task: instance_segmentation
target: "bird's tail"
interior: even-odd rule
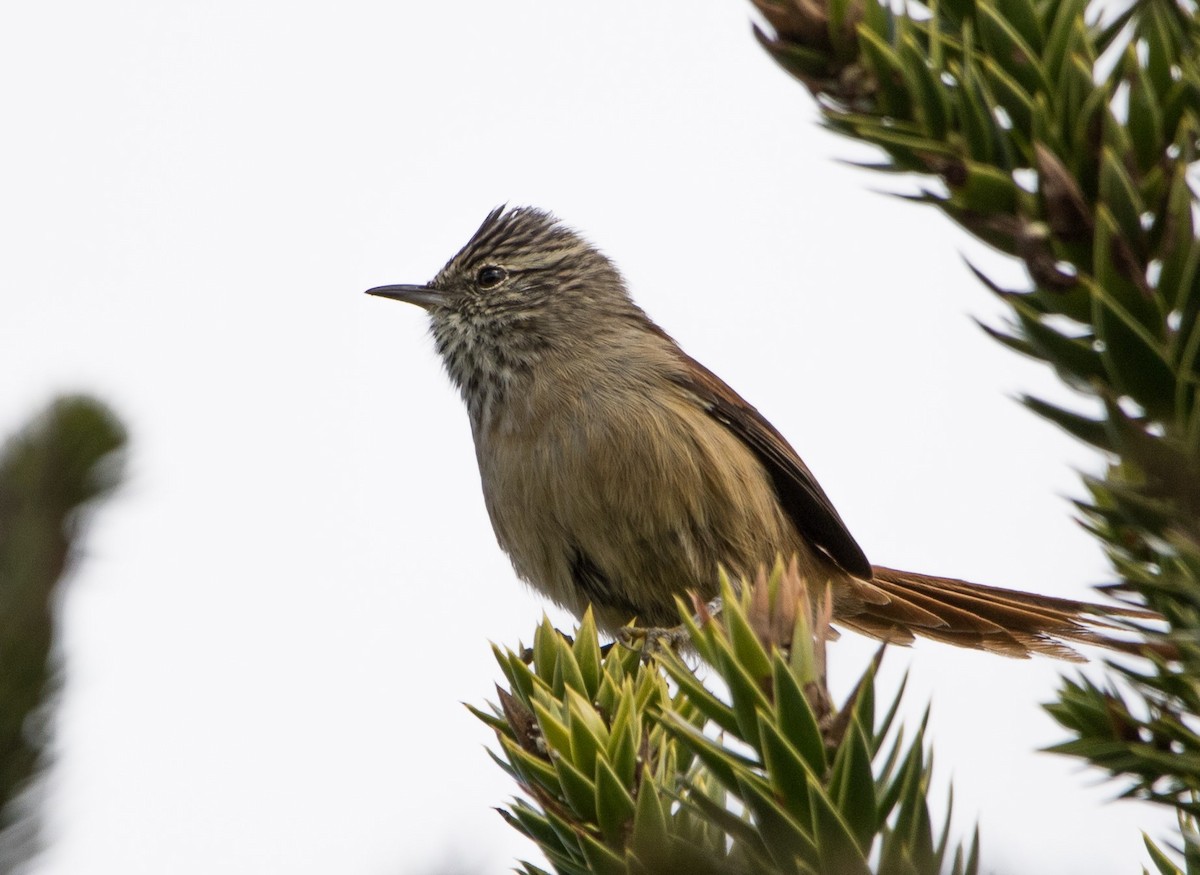
[[[1162,652],[1162,644],[1122,640],[1108,633],[1119,627],[1105,618],[1158,619],[1155,613],[1119,606],[1108,606],[1005,589],[873,565],[874,577],[870,582],[854,581],[857,611],[838,611],[837,624],[890,643],[907,644],[919,636],[1018,658],[1039,654],[1074,661],[1084,660],[1070,645],[1087,644],[1130,653]]]

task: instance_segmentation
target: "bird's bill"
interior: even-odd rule
[[[441,291],[425,285],[396,284],[376,287],[367,290],[367,294],[407,302],[428,309],[444,302],[444,297]]]

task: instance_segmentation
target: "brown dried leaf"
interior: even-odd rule
[[[1038,172],[1047,222],[1053,235],[1059,239],[1068,242],[1090,239],[1093,232],[1093,224],[1087,203],[1074,177],[1052,151],[1042,143],[1034,143],[1036,168]]]
[[[535,715],[519,700],[497,685],[496,688],[502,712],[513,731],[516,740],[523,750],[546,759],[545,746],[541,739],[541,732],[537,724]]]

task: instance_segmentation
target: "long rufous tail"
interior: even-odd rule
[[[870,582],[854,581],[855,594],[861,601],[861,610],[847,613],[836,611],[835,623],[881,640],[907,645],[919,636],[1018,658],[1039,654],[1072,661],[1084,660],[1069,644],[1086,644],[1132,653],[1162,650],[1162,645],[1120,640],[1105,632],[1118,627],[1104,618],[1115,617],[1152,620],[1159,616],[1151,612],[1118,606],[1108,606],[976,584],[960,580],[873,566],[874,577]]]

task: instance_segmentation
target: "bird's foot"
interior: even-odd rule
[[[675,649],[688,641],[688,632],[687,627],[680,625],[673,627],[646,627],[626,626],[617,631],[615,637],[618,643],[628,647],[640,649],[647,653],[651,653],[661,649]]]
[[[689,627],[683,624],[672,627],[644,627],[630,626],[622,627],[615,635],[617,642],[629,647],[638,647],[648,654],[652,653],[659,649],[677,650],[682,646],[688,645],[690,640]],[[721,597],[717,597],[701,605],[693,619],[695,626],[702,626],[719,614],[724,606]]]

